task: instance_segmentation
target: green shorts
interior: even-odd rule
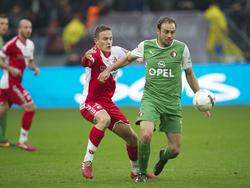
[[[143,101],[136,121],[136,124],[139,125],[140,121],[149,121],[154,123],[155,129],[158,124],[159,124],[159,131],[169,133],[182,133],[182,118],[180,115],[176,115],[162,112],[162,113],[158,111],[156,105],[152,104],[151,102]]]

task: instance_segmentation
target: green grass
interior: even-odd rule
[[[159,180],[149,182],[142,184],[137,184],[132,181],[128,177],[130,166],[123,141],[109,131],[107,131],[104,139],[95,155],[94,164],[94,179],[90,181],[83,179],[81,175],[81,168],[80,164],[85,152],[88,136],[91,125],[81,118],[80,114],[77,109],[49,110],[38,110],[35,117],[30,135],[30,142],[39,147],[38,151],[33,153],[27,152],[15,147],[9,148],[0,148],[0,187],[6,188],[13,187],[23,188],[36,187],[54,187],[66,188],[71,187],[112,188],[110,187],[133,188],[137,187],[156,188],[164,187],[171,188],[233,188],[250,187],[250,134],[250,106],[242,106],[240,107],[216,107],[213,111],[213,117],[209,119],[204,118],[201,113],[192,108],[184,108],[183,113],[184,119],[182,152],[178,158],[170,161],[162,173]],[[11,142],[16,142],[19,136],[20,122],[22,114],[22,110],[11,110],[8,115],[8,124],[7,135]],[[155,132],[151,146],[151,155],[149,167],[149,171],[152,172],[153,166],[158,156],[159,149],[165,145],[166,139],[162,133]],[[133,122],[137,113],[137,108],[122,108],[127,117]],[[138,126],[133,126],[138,134]]]

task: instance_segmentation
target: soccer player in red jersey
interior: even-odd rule
[[[105,130],[108,129],[123,139],[126,143],[126,147],[129,159],[130,159],[132,168],[130,176],[133,180],[138,174],[138,166],[137,155],[138,153],[137,136],[131,127],[128,120],[113,102],[112,97],[115,91],[117,71],[113,71],[110,76],[104,84],[97,80],[98,75],[108,66],[116,62],[116,60],[125,55],[126,50],[118,46],[112,46],[113,41],[111,28],[105,25],[101,25],[96,28],[94,37],[95,45],[92,49],[85,53],[81,61],[82,65],[85,67],[86,73],[86,83],[85,83],[82,101],[80,105],[80,111],[83,117],[94,124],[94,125],[90,132],[89,137],[86,154],[82,162],[82,171],[83,177],[89,179],[93,178],[92,165],[94,154],[104,136]],[[149,174],[148,174],[148,179],[154,179],[157,177]]]
[[[38,75],[40,69],[34,64],[34,60],[33,56],[34,52],[34,46],[33,42],[29,39],[31,35],[32,31],[32,22],[26,19],[22,19],[19,23],[18,30],[18,35],[7,42],[4,46],[0,51],[0,66],[3,70],[3,73],[0,84],[0,117],[4,116],[13,104],[21,106],[24,110],[22,121],[22,125],[19,140],[16,146],[17,146],[27,151],[35,151],[37,148],[27,143],[28,139],[28,135],[32,122],[35,112],[35,106],[31,97],[29,93],[25,90],[21,84],[23,74],[27,65],[31,70],[33,70],[35,75]]]

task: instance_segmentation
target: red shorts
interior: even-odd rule
[[[116,123],[121,122],[125,123],[125,124],[129,125],[129,121],[128,120],[118,107],[113,103],[109,103],[107,104],[98,102],[87,102],[89,103],[85,103],[84,107],[80,109],[80,111],[83,117],[87,120],[93,123],[97,123],[95,121],[95,117],[98,112],[104,110],[108,113],[111,119],[111,122],[108,128],[111,130],[113,129]]]
[[[30,95],[21,85],[22,84],[11,84],[9,88],[5,89],[0,89],[0,104],[6,101],[9,105],[10,107],[13,104],[20,105],[18,106],[23,106],[28,105],[33,103],[33,101]]]

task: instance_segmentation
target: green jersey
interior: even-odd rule
[[[0,36],[0,47],[1,49],[4,45],[4,41],[2,36]]]
[[[132,51],[132,55],[142,58],[146,65],[146,77],[144,91],[142,101],[149,101],[155,105],[160,113],[167,113],[172,114],[181,115],[181,105],[180,98],[181,100],[182,82],[182,70],[189,68],[192,66],[190,54],[187,45],[175,39],[169,47],[163,48],[158,45],[156,39],[152,40],[146,40],[140,43],[137,48]]]

